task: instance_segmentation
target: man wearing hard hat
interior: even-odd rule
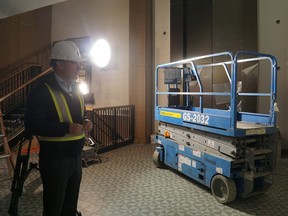
[[[82,215],[77,210],[77,204],[82,173],[82,161],[81,154],[84,143],[85,132],[89,132],[92,128],[92,124],[84,115],[85,110],[83,97],[78,88],[76,82],[77,76],[81,68],[81,64],[84,60],[81,56],[78,48],[75,43],[68,41],[60,41],[53,46],[50,61],[53,71],[44,82],[39,85],[31,94],[28,101],[28,107],[26,112],[25,125],[27,133],[32,135],[36,135],[40,142],[39,165],[43,186],[43,216],[63,216]]]

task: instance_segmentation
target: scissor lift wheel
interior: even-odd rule
[[[160,154],[156,149],[153,154],[153,161],[156,166],[156,167],[161,168],[165,167],[164,166],[163,160],[162,162],[160,159]]]
[[[211,190],[213,195],[219,203],[225,204],[233,201],[236,197],[237,192],[235,183],[233,180],[221,175],[215,175],[212,180],[211,185]]]

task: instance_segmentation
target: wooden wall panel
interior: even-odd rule
[[[18,48],[17,43],[18,33],[17,29],[18,17],[12,17],[0,20],[0,72],[5,68],[16,62],[17,64],[17,52]]]
[[[134,143],[150,143],[150,135],[152,132],[152,98],[153,74],[154,70],[152,68],[152,0],[130,0],[129,3],[129,103],[135,105],[135,134]]]
[[[213,52],[215,53],[224,51],[228,51],[235,53],[240,50],[257,51],[257,0],[234,0],[233,3],[229,0],[217,0],[213,2]],[[239,64],[237,78],[239,82],[242,82],[242,92],[257,92],[257,80],[258,74],[254,72],[250,74],[242,73],[243,69],[247,68],[255,64],[255,63],[249,63]],[[257,108],[257,102],[256,97],[238,97],[238,103],[242,103],[242,111],[252,112],[256,112]],[[228,82],[224,74],[214,73],[213,79],[213,83],[219,83]]]
[[[7,18],[0,20],[0,78],[7,75],[8,73],[12,73],[18,70],[24,65],[28,64],[33,63],[41,65],[43,69],[46,69],[48,66],[51,45],[51,6],[47,7],[28,12],[15,16]]]
[[[30,12],[19,15],[18,24],[18,36],[17,40],[18,48],[17,57],[19,62],[31,63],[35,62],[35,55],[32,53],[37,50],[36,45],[36,33],[37,29],[35,17],[35,13],[33,12]],[[31,56],[30,58],[28,57]]]
[[[186,51],[185,58],[196,56],[205,55],[212,52],[212,41],[213,37],[212,32],[212,22],[213,24],[212,15],[212,4],[211,0],[202,0],[200,1],[186,1],[185,8],[185,18],[186,20],[185,25]]]
[[[52,19],[52,11],[51,7],[45,7],[47,8],[43,8],[36,11],[35,16],[37,29],[36,30],[36,37],[37,57],[37,61],[42,67],[44,69],[49,67],[49,64],[48,59],[50,58],[51,52],[51,39]]]
[[[171,33],[170,40],[170,57],[171,61],[176,61],[184,58],[184,14],[183,12],[184,8],[184,4],[183,0],[171,0],[170,3],[171,4],[170,11],[170,35]]]
[[[173,61],[185,58],[219,52],[228,51],[235,53],[240,50],[244,50],[257,51],[257,0],[170,0],[171,6],[170,10],[171,14],[171,61]],[[213,71],[207,71],[203,81],[205,91],[213,91],[213,83],[221,83],[228,82],[225,73],[219,73],[218,68],[213,68]],[[243,87],[243,91],[248,92],[255,92],[257,89],[256,77],[248,79],[241,74],[241,70],[249,66],[248,64],[243,64],[239,69],[238,80],[249,81]],[[246,98],[243,104],[243,108],[247,111],[253,111],[257,108],[256,100]],[[208,97],[204,97],[204,102],[205,106],[215,106],[215,101]],[[197,99],[194,101],[197,103]]]

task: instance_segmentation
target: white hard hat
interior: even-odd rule
[[[60,41],[56,43],[55,43],[53,47],[52,48],[51,55],[50,59],[61,60],[75,61],[80,62],[85,61],[85,59],[81,57],[79,49],[75,43],[71,41]]]

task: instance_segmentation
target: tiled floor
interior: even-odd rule
[[[88,168],[84,168],[83,177],[79,202],[79,208],[84,216],[104,216],[153,215],[157,216],[162,215],[225,215],[229,216],[234,215],[288,215],[288,159],[281,159],[274,178],[274,184],[269,191],[264,194],[249,198],[238,200],[228,205],[219,204],[212,196],[210,190],[200,185],[178,173],[169,169],[159,169],[155,167],[152,161],[152,156],[155,146],[152,144],[133,144],[121,148],[101,155],[103,162],[91,164]],[[28,178],[25,184],[25,191],[21,198],[19,206],[20,216],[34,216],[41,215],[42,209],[42,191],[39,173],[35,170]],[[10,200],[10,188],[11,180],[0,182],[0,216],[6,216]]]

